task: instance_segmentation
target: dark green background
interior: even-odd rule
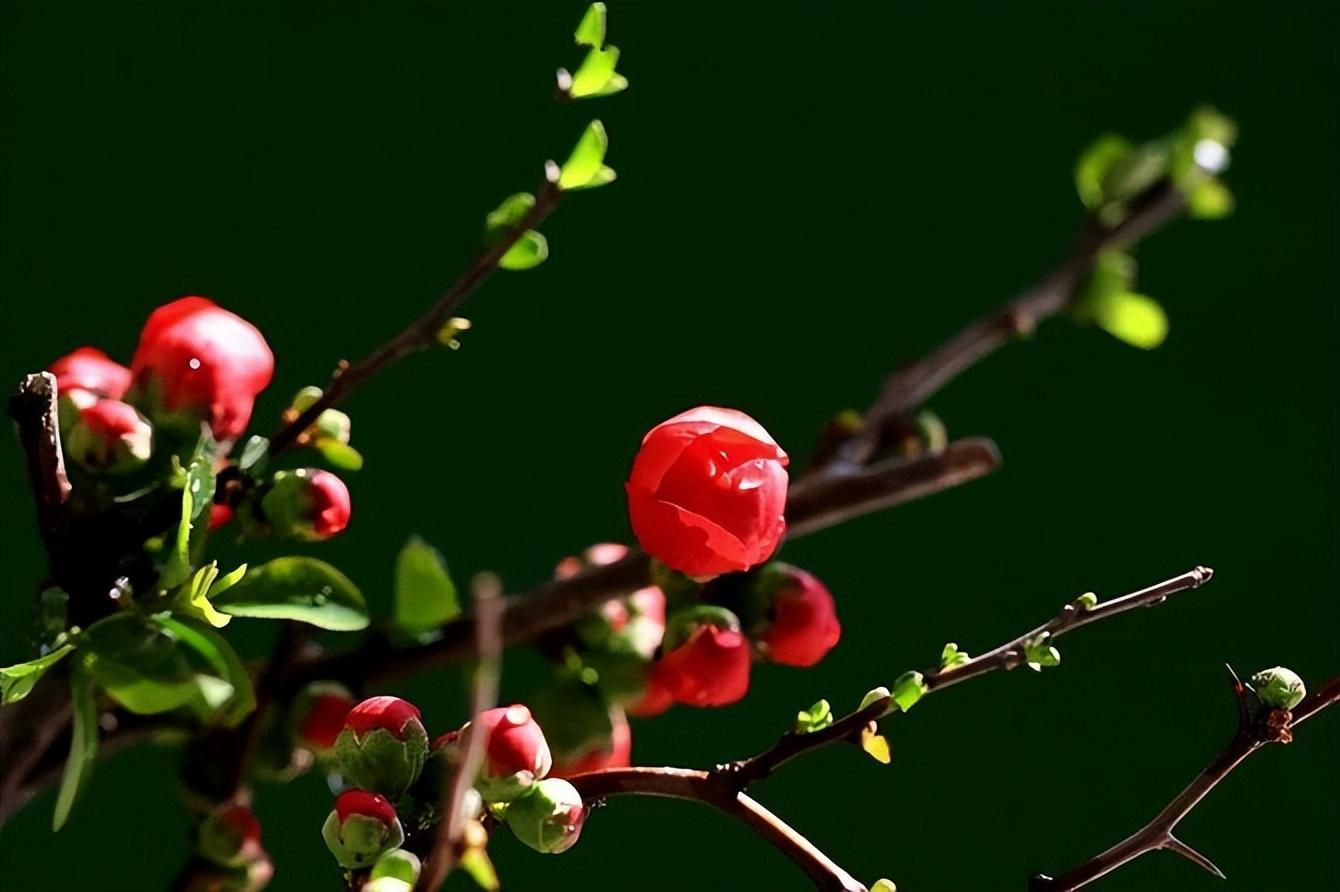
[[[1090,138],[1110,128],[1145,137],[1171,128],[1196,101],[1213,101],[1240,121],[1244,134],[1229,177],[1241,207],[1226,223],[1179,223],[1140,249],[1142,287],[1170,308],[1172,337],[1152,355],[1059,322],[985,364],[933,400],[952,432],[996,437],[1007,463],[993,478],[790,544],[784,554],[831,584],[847,631],[839,650],[812,672],[762,666],[743,705],[709,713],[684,708],[635,726],[637,762],[702,766],[758,750],[819,695],[848,708],[870,687],[935,659],[947,639],[976,652],[1021,632],[1085,589],[1113,596],[1204,562],[1219,571],[1212,587],[1067,638],[1061,670],[989,678],[934,698],[891,729],[895,763],[886,769],[846,748],[817,754],[760,787],[760,797],[866,882],[887,874],[905,889],[1021,889],[1030,871],[1071,867],[1152,815],[1230,735],[1234,715],[1221,663],[1249,671],[1282,661],[1316,683],[1339,667],[1337,598],[1337,6],[1329,3],[612,3],[612,33],[633,86],[622,98],[568,106],[550,101],[552,68],[580,59],[569,38],[581,3],[45,4],[4,4],[0,265],[6,381],[86,342],[127,360],[146,312],[181,293],[208,294],[259,324],[278,354],[277,380],[257,409],[264,430],[297,387],[321,381],[339,356],[359,357],[417,312],[459,271],[476,244],[483,214],[507,193],[535,186],[545,157],[562,158],[591,114],[608,123],[618,184],[572,198],[546,227],[554,256],[536,272],[499,275],[467,308],[476,325],[460,352],[413,357],[348,401],[368,467],[351,480],[356,516],[347,535],[313,550],[338,562],[384,611],[393,556],[408,533],[419,532],[443,548],[459,578],[492,567],[517,591],[545,579],[558,558],[594,541],[628,537],[621,481],[643,430],[702,401],[747,409],[800,458],[826,416],[871,398],[882,375],[1025,285],[1062,254],[1078,219],[1071,162]],[[1182,828],[1230,874],[1224,884],[1169,854],[1150,855],[1108,881],[1104,889],[1335,889],[1340,715],[1327,715],[1245,765]],[[103,764],[66,830],[50,836],[50,794],[13,820],[0,838],[3,889],[162,889],[186,852],[170,754],[139,749]],[[689,803],[625,799],[592,816],[580,846],[561,858],[540,858],[500,833],[493,850],[509,888],[802,888],[793,867],[729,820]],[[258,793],[278,891],[331,888],[337,877],[318,834],[330,797],[313,778]],[[42,566],[16,445],[0,444],[5,661],[21,659],[28,605]],[[438,731],[463,720],[461,677],[451,672],[405,685]],[[523,651],[508,654],[507,695],[524,697],[542,664]],[[257,654],[274,629],[240,619],[230,630]]]

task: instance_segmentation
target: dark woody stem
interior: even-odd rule
[[[1169,850],[1186,858],[1214,875],[1223,878],[1224,874],[1211,860],[1174,835],[1175,828],[1214,788],[1251,755],[1270,743],[1289,743],[1293,736],[1293,729],[1340,699],[1340,675],[1331,679],[1292,710],[1253,709],[1247,704],[1245,687],[1229,669],[1239,706],[1239,728],[1231,741],[1157,816],[1126,839],[1057,878],[1039,874],[1030,879],[1030,892],[1073,892],[1144,854],[1159,850]]]
[[[895,709],[890,698],[885,695],[825,727],[809,733],[788,732],[776,744],[756,756],[705,771],[666,767],[601,770],[569,778],[585,799],[599,799],[619,795],[666,796],[696,800],[741,819],[795,862],[821,890],[865,890],[864,886],[795,831],[745,794],[748,788],[800,755],[834,743],[858,740],[863,730]],[[927,693],[1000,669],[1012,669],[1024,662],[1024,646],[1046,632],[1053,640],[1071,630],[1140,607],[1160,604],[1173,594],[1201,586],[1214,575],[1207,567],[1198,568],[1141,590],[1088,607],[1078,600],[1067,604],[1054,619],[986,653],[951,668],[934,668],[925,673],[923,679]]]

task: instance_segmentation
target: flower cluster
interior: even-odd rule
[[[257,398],[274,376],[274,356],[260,331],[251,323],[202,296],[188,296],[168,303],[150,313],[129,368],[122,366],[95,347],[83,346],[50,364],[61,397],[60,420],[65,450],[78,474],[112,497],[125,498],[172,472],[173,462],[188,464],[195,453],[211,454],[222,468],[232,444],[246,430]],[[328,471],[308,468],[279,472],[251,486],[229,491],[211,508],[210,527],[221,527],[239,513],[248,535],[272,535],[301,540],[324,540],[344,530],[350,519],[350,497],[343,480]],[[303,438],[311,444],[348,443],[348,416],[329,409]],[[310,398],[310,387],[298,399]]]
[[[372,880],[388,857],[404,868],[403,846],[443,817],[438,811],[443,791],[470,735],[483,734],[484,759],[466,810],[476,833],[484,833],[479,820],[486,815],[507,825],[521,842],[541,853],[559,853],[571,847],[578,839],[587,811],[577,791],[566,781],[549,775],[554,763],[546,737],[526,706],[514,705],[487,710],[462,728],[444,733],[430,742],[418,708],[404,699],[387,695],[370,698],[347,710],[332,747],[329,743],[332,719],[345,705],[337,691],[311,691],[298,726],[300,739],[321,748],[348,786],[339,794],[323,828],[323,837],[338,863],[348,872],[372,871]],[[411,885],[418,872],[415,858],[413,875],[404,881]]]

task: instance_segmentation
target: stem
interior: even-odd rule
[[[1010,670],[1023,663],[1023,649],[1025,642],[1047,632],[1055,639],[1076,628],[1137,608],[1161,603],[1173,594],[1198,587],[1212,579],[1213,571],[1205,567],[1197,568],[1139,591],[1100,603],[1085,611],[1076,601],[1066,604],[1058,615],[1046,623],[990,651],[953,668],[935,668],[924,672],[923,679],[927,694],[996,670]],[[867,725],[891,713],[891,697],[881,697],[866,706],[835,721],[826,727],[810,733],[791,732],[783,736],[774,746],[754,757],[724,767],[740,789],[770,775],[783,765],[800,755],[838,741],[856,740]]]
[[[865,415],[863,436],[852,441],[838,454],[846,462],[862,463],[874,454],[892,424],[905,417],[960,373],[1022,335],[1030,334],[1040,322],[1067,309],[1101,251],[1128,247],[1182,213],[1186,203],[1181,191],[1168,179],[1153,184],[1131,202],[1127,215],[1117,226],[1096,229],[1090,221],[1069,256],[1049,273],[994,313],[974,321],[922,359],[893,373]]]
[[[822,890],[840,890],[844,892],[865,892],[866,888],[794,829],[747,794],[732,787],[716,774],[688,769],[666,768],[628,768],[604,770],[575,776],[570,781],[586,801],[625,795],[643,795],[691,800],[713,807],[739,820],[793,861]]]
[[[1214,788],[1251,755],[1269,743],[1292,741],[1292,729],[1340,699],[1340,675],[1325,683],[1321,689],[1309,696],[1294,710],[1262,710],[1254,719],[1247,708],[1239,708],[1240,721],[1237,733],[1218,755],[1152,820],[1121,842],[1055,879],[1042,874],[1036,875],[1029,881],[1032,892],[1073,892],[1144,854],[1161,849],[1173,851],[1221,878],[1225,876],[1212,861],[1174,835],[1175,828]],[[1235,690],[1241,707],[1244,702],[1244,688],[1234,675]]]
[[[481,574],[474,581],[474,601],[476,608],[476,645],[480,660],[474,675],[470,727],[465,731],[462,754],[448,783],[444,785],[440,820],[436,829],[433,843],[416,887],[417,892],[436,892],[458,861],[465,822],[464,803],[481,769],[487,735],[478,732],[477,717],[497,704],[503,645],[501,630],[502,603],[500,581],[492,574]]]
[[[530,230],[541,224],[556,208],[561,192],[555,182],[546,179],[535,192],[536,202],[521,220],[499,241],[476,257],[458,279],[431,307],[399,333],[357,364],[339,366],[319,399],[282,428],[270,439],[270,455],[277,455],[293,445],[324,411],[336,404],[361,383],[405,356],[436,345],[439,331],[465,301],[497,268],[504,255]]]
[[[48,556],[50,573],[56,579],[61,578],[62,544],[65,521],[64,507],[71,490],[65,469],[58,419],[58,390],[55,376],[45,371],[24,376],[18,391],[10,398],[8,409],[18,428],[18,435],[26,456],[26,468],[37,509],[40,533]]]

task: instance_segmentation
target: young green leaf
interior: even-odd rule
[[[603,44],[605,38],[607,26],[607,13],[606,4],[602,2],[595,2],[588,8],[574,33],[575,42],[580,45],[586,45],[599,49]]]
[[[558,181],[559,188],[568,191],[598,187],[613,181],[616,175],[612,168],[604,166],[603,161],[608,148],[608,137],[601,121],[595,119],[586,128],[569,158],[562,167]]]
[[[354,448],[336,439],[328,438],[322,438],[314,441],[313,445],[326,461],[334,468],[353,472],[361,469],[364,463],[363,456]]]
[[[802,734],[812,733],[832,724],[834,720],[829,702],[825,700],[819,700],[806,711],[798,712],[795,729],[796,733]]]
[[[600,97],[615,94],[627,88],[628,80],[616,71],[616,67],[620,53],[617,47],[611,46],[604,49],[592,49],[572,76],[567,89],[568,96],[575,99]]]
[[[496,892],[501,886],[495,869],[485,849],[481,847],[471,847],[461,854],[460,863],[462,869],[472,878],[476,885],[488,892]]]
[[[171,634],[201,657],[219,678],[230,687],[230,696],[225,699],[226,709],[220,717],[227,726],[235,726],[256,707],[255,695],[247,669],[234,649],[226,639],[207,624],[194,620],[163,615],[156,619]]]
[[[892,698],[902,712],[908,711],[928,690],[921,672],[910,671],[902,674],[894,683],[892,690]]]
[[[1163,343],[1168,333],[1168,320],[1165,312],[1158,302],[1148,296],[1124,291],[1117,291],[1096,297],[1088,308],[1096,324],[1115,337],[1133,346],[1143,349],[1153,349]]]
[[[1097,209],[1110,200],[1105,183],[1114,167],[1131,153],[1132,145],[1128,140],[1116,134],[1107,134],[1099,138],[1084,151],[1076,165],[1075,176],[1076,186],[1082,202],[1088,209]]]
[[[186,705],[196,694],[195,674],[175,639],[165,633],[160,626],[134,613],[122,612],[100,620],[83,632],[80,646],[81,664],[112,698],[129,710],[138,714],[158,714]]]
[[[544,262],[549,254],[547,240],[544,235],[534,230],[527,230],[499,261],[499,268],[516,271],[530,269]]]
[[[413,634],[420,634],[434,630],[459,615],[461,611],[457,590],[440,553],[417,536],[411,538],[399,553],[395,568],[393,620],[398,629]]]
[[[250,570],[242,580],[212,599],[215,608],[234,616],[275,619],[292,619],[333,631],[354,631],[366,628],[369,620],[365,601],[359,589],[335,567],[314,558],[294,556],[279,558]]]
[[[526,191],[509,196],[503,200],[497,208],[486,216],[485,227],[485,244],[495,244],[509,231],[518,225],[535,206],[536,200],[534,196]]]
[[[1219,219],[1231,214],[1235,205],[1234,195],[1219,179],[1206,177],[1184,190],[1189,216],[1199,219]]]
[[[75,648],[72,644],[66,644],[45,655],[29,661],[7,667],[0,668],[0,705],[7,705],[24,699],[31,691],[38,681],[47,670]]]
[[[205,454],[198,454],[184,472],[182,478],[182,490],[181,511],[173,550],[160,578],[160,585],[165,589],[175,588],[190,576],[194,564],[194,560],[202,545],[207,524],[202,521],[212,503],[215,487],[215,481],[212,458]]]
[[[67,820],[75,800],[91,774],[98,748],[98,719],[92,680],[77,663],[70,674],[72,718],[72,731],[71,744],[59,789],[53,820],[53,831],[59,831]]]
[[[891,749],[886,738],[878,733],[873,722],[861,730],[860,738],[861,746],[864,751],[877,761],[886,765],[891,763]]]
[[[260,474],[268,460],[270,444],[268,438],[258,435],[254,435],[246,441],[241,450],[238,465],[242,472],[252,474]]]
[[[942,651],[940,666],[941,669],[949,669],[963,664],[968,662],[970,658],[969,653],[959,650],[957,643],[950,642],[946,644]]]

